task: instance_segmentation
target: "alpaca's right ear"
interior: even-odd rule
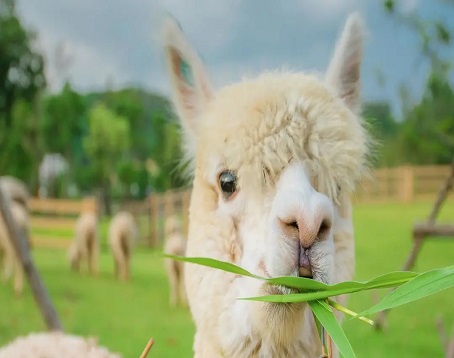
[[[360,92],[361,78],[360,74],[363,49],[363,45],[365,33],[364,25],[361,16],[357,13],[353,13],[347,20],[341,36],[337,43],[334,53],[326,74],[326,81],[335,88],[338,95],[347,105],[353,111],[358,113],[360,106]]]
[[[169,17],[165,22],[164,27],[164,44],[166,59],[170,73],[174,96],[174,102],[187,138],[190,142],[194,141],[197,133],[199,116],[206,106],[213,94],[212,88],[202,63],[195,50],[189,45],[184,36],[179,25],[174,19]]]

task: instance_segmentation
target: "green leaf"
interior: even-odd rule
[[[382,288],[396,287],[405,283],[418,275],[412,272],[397,271],[383,275],[366,282],[347,281],[333,285],[324,285],[325,290],[320,290],[309,292],[281,295],[270,295],[246,298],[241,298],[245,300],[280,303],[295,303],[328,298],[334,296],[368,290]],[[276,284],[281,282],[280,278],[276,278],[271,281]],[[295,280],[302,279],[298,277],[294,277]],[[286,283],[286,280],[281,281]]]
[[[319,337],[321,337],[322,333],[322,326],[319,320],[316,315],[315,315],[312,311],[315,322]]]
[[[325,291],[330,289],[330,286],[318,281],[304,277],[288,276],[279,277],[266,279],[265,280],[269,283],[275,285],[280,285],[297,289],[305,291]]]
[[[336,318],[331,309],[329,305],[322,301],[317,300],[315,301],[310,301],[309,304],[312,311],[317,318],[328,333],[339,350],[342,354],[344,358],[355,358],[356,356],[352,348],[350,343]]]
[[[387,295],[377,304],[371,308],[358,314],[362,316],[369,315],[381,311],[396,307],[431,295],[454,286],[454,265],[446,268],[437,269],[426,272],[419,275]]]
[[[167,254],[163,254],[164,257],[170,258],[176,260],[192,263],[194,263],[205,266],[222,270],[228,272],[258,279],[262,280],[266,280],[266,279],[248,272],[248,271],[233,264],[209,258],[199,257],[186,257],[178,256]]]
[[[282,295],[273,295],[245,298],[240,299],[268,302],[284,303],[299,302],[328,298],[334,296],[366,290],[381,288],[395,287],[404,283],[417,276],[414,272],[400,271],[384,274],[366,282],[347,281],[333,285],[328,285],[308,278],[288,276],[268,279],[260,276],[255,275],[242,268],[230,263],[210,258],[196,257],[186,257],[170,255],[163,255],[166,257],[181,261],[193,263],[237,274],[262,280],[271,284],[284,286],[299,289],[302,293]]]

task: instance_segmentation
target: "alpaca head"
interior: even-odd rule
[[[165,49],[174,91],[174,102],[181,121],[188,159],[192,161],[193,181],[187,255],[212,257],[233,262],[257,274],[272,277],[288,275],[312,277],[316,280],[331,283],[338,280],[336,235],[350,229],[349,197],[366,168],[367,137],[359,115],[360,70],[363,33],[360,18],[354,14],[348,20],[337,45],[326,75],[322,76],[300,73],[272,72],[214,91],[200,59],[184,38],[178,25],[170,19],[165,25]],[[286,292],[286,288],[269,286],[249,281],[242,286],[236,281],[230,285],[212,283],[212,289],[225,299],[231,294],[235,298],[256,292],[263,294]],[[210,280],[205,271],[188,265],[187,275],[197,276],[187,288],[190,302],[199,289],[194,287]],[[197,323],[197,308],[190,306]]]

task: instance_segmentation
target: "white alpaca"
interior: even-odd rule
[[[131,254],[138,236],[138,229],[133,216],[128,212],[120,211],[112,218],[109,229],[109,244],[110,250],[114,259],[115,270],[115,274],[118,279],[124,281],[128,281],[130,274],[130,260]]]
[[[57,332],[48,332],[44,333],[32,333],[26,336],[19,337],[5,346],[0,348],[0,358],[33,358],[37,357],[54,358],[75,358],[79,357],[96,358],[121,358],[120,354],[111,352],[104,347],[98,345],[96,338],[88,338]]]
[[[256,274],[271,277],[287,275],[312,277],[316,280],[331,283],[352,279],[354,271],[354,242],[350,198],[356,183],[367,170],[368,138],[359,114],[360,68],[362,53],[363,29],[360,16],[354,15],[348,19],[325,76],[300,73],[272,72],[224,88],[214,93],[199,57],[186,41],[178,25],[170,20],[166,23],[164,37],[167,60],[169,64],[176,105],[185,137],[186,152],[193,165],[193,190],[191,198],[189,232],[186,255],[190,257],[209,257],[234,263]],[[260,281],[192,264],[185,264],[185,285],[191,312],[197,328],[193,347],[196,357],[319,357],[321,345],[310,310],[306,304],[274,304],[237,300],[237,298],[291,292],[286,287],[265,285]]]
[[[76,222],[74,238],[68,250],[68,257],[70,264],[72,270],[79,271],[81,262],[86,261],[89,272],[95,276],[98,274],[99,241],[98,228],[98,219],[95,213],[87,212],[81,214]]]
[[[186,296],[184,288],[183,271],[184,266],[182,262],[169,259],[165,259],[165,267],[170,287],[170,297],[169,302],[171,306],[175,306],[178,300],[183,306],[186,304]],[[171,217],[166,220],[165,234],[166,238],[164,248],[164,252],[173,255],[184,256],[186,248],[186,241],[183,236],[181,226],[177,218],[175,217]]]

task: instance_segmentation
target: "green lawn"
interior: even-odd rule
[[[156,338],[149,357],[191,357],[194,329],[188,312],[184,309],[170,310],[168,303],[168,289],[161,258],[145,249],[136,250],[132,264],[132,280],[128,283],[119,283],[113,279],[113,263],[103,244],[100,262],[100,277],[93,278],[84,273],[79,275],[69,271],[65,251],[36,249],[32,253],[40,272],[59,313],[65,329],[70,333],[98,336],[101,344],[121,353],[126,357],[138,357],[150,337]],[[435,318],[442,313],[451,327],[454,320],[453,290],[447,291],[436,295],[391,311],[389,318],[389,330],[385,333],[376,332],[369,326],[359,321],[346,319],[344,327],[358,357],[442,357],[440,341],[435,326]],[[355,207],[355,219],[357,263],[357,279],[367,279],[385,272],[400,269],[410,248],[411,225],[416,220],[423,220],[431,209],[431,203],[406,205],[401,204],[363,205]],[[0,287],[0,346],[19,335],[45,328],[27,286],[22,299],[13,298],[11,285]],[[426,244],[414,270],[421,271],[454,264],[454,241],[434,240]],[[351,295],[347,306],[354,310],[362,310],[373,303],[370,292]],[[444,206],[440,216],[441,221],[454,220],[454,202]]]

